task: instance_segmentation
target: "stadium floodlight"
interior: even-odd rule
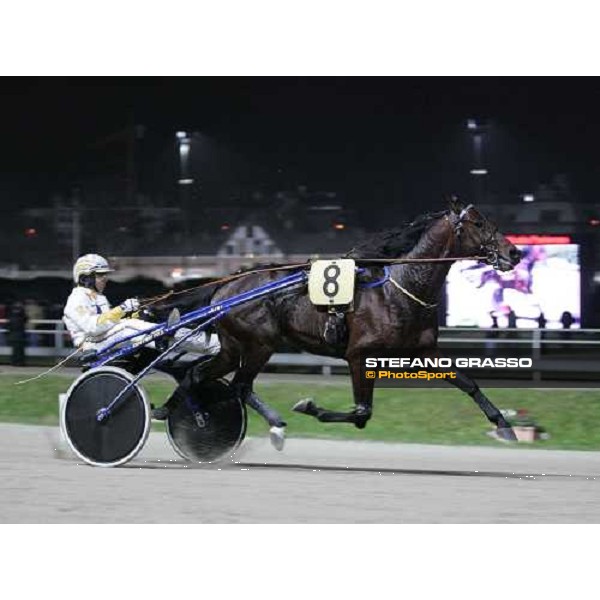
[[[467,122],[467,128],[470,130],[476,130],[478,127],[477,121],[474,119],[468,119]]]
[[[473,169],[469,172],[473,175],[487,175],[488,173],[487,169]]]
[[[523,202],[533,202],[535,199],[533,194],[524,194],[522,198],[523,200]]]
[[[183,178],[178,180],[179,185],[192,185],[194,182],[194,180],[190,178]]]
[[[186,132],[184,131],[177,131],[176,134],[176,138],[180,140],[182,140],[188,137]]]
[[[189,139],[185,139],[181,140],[179,144],[179,151],[182,162],[189,154],[191,145]]]

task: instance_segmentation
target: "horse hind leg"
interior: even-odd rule
[[[285,443],[286,428],[287,424],[275,410],[263,401],[260,398],[252,389],[251,384],[242,383],[238,383],[237,388],[239,396],[243,401],[260,415],[269,425],[269,436],[272,446],[279,451],[283,450]]]
[[[227,350],[223,345],[218,355],[206,357],[205,361],[194,366],[181,368],[170,366],[159,369],[169,374],[179,383],[176,388],[162,406],[153,409],[152,414],[153,419],[164,421],[168,418],[169,414],[178,403],[189,400],[194,394],[195,389],[205,382],[222,377],[235,370],[239,362],[239,356],[235,351]]]
[[[234,385],[240,397],[248,405],[267,421],[270,426],[283,427],[287,426],[287,424],[276,411],[262,400],[260,398],[252,389],[252,383],[242,382],[236,382],[235,377],[231,385]]]
[[[374,381],[368,379],[362,380],[360,366],[357,361],[349,361],[352,379],[355,407],[352,411],[346,412],[342,412],[334,411],[317,406],[313,399],[307,398],[299,401],[291,408],[296,412],[317,418],[320,422],[329,423],[340,423],[345,422],[354,424],[358,429],[363,429],[371,418],[372,412],[372,404]]]
[[[287,424],[276,411],[262,400],[253,390],[253,384],[256,377],[264,365],[268,360],[272,352],[256,350],[255,352],[246,352],[244,358],[241,368],[236,373],[232,381],[232,384],[243,401],[260,415],[269,425],[270,440],[275,449],[279,451],[283,449],[285,441],[285,428]]]

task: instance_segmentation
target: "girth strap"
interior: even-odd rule
[[[384,277],[378,280],[371,282],[360,282],[358,287],[365,289],[370,289],[382,286],[389,280],[390,276],[390,269],[388,266],[384,266]],[[358,273],[361,274],[367,269],[358,269]]]

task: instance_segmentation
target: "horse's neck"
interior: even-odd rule
[[[402,280],[410,287],[410,291],[424,301],[431,303],[437,302],[447,275],[452,263],[451,261],[433,262],[411,263],[400,265],[395,268]],[[421,237],[415,246],[405,257],[414,259],[447,258],[453,255],[454,237],[452,227],[449,221],[444,217],[433,224]]]

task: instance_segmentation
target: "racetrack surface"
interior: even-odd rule
[[[58,428],[0,424],[2,492],[0,496],[0,521],[4,523],[527,523],[600,523],[600,453],[532,450],[507,446],[492,448],[289,439],[283,452],[276,452],[266,439],[247,439],[232,463],[203,466],[183,463],[172,450],[163,434],[153,433],[137,459],[120,468],[95,468],[77,462],[60,438]]]

